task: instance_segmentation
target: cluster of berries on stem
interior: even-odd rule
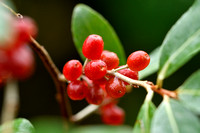
[[[146,68],[150,62],[150,57],[146,52],[142,51],[135,51],[128,57],[127,61],[127,65],[119,66],[119,59],[116,53],[108,51],[109,50],[104,50],[104,42],[101,36],[93,34],[87,37],[83,44],[82,50],[83,54],[86,58],[86,60],[83,67],[80,61],[76,60],[71,60],[66,63],[63,68],[63,74],[69,82],[67,89],[67,93],[70,99],[75,100],[82,100],[85,98],[89,104],[101,105],[100,110],[102,121],[106,124],[115,125],[119,125],[123,123],[125,115],[123,109],[117,106],[118,99],[126,94],[126,86],[131,84],[115,76],[112,72],[121,74],[129,78],[134,80],[138,80],[138,72]],[[109,101],[106,105],[104,101]]]
[[[0,42],[0,79],[1,83],[5,83],[8,79],[16,79],[18,80],[25,79],[31,75],[33,73],[35,62],[32,50],[28,47],[27,43],[31,42],[30,41],[30,36],[34,36],[35,37],[37,33],[37,28],[35,23],[31,18],[27,17],[23,17],[23,19],[19,18],[13,17],[8,14],[6,14],[8,15],[2,14],[6,16],[5,19],[8,23],[10,30],[9,38],[7,38]]]

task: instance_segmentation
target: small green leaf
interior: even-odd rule
[[[199,133],[200,129],[200,122],[197,116],[196,116],[177,101],[172,99],[170,99],[167,97],[165,97],[164,100],[158,108],[155,113],[152,120],[151,131],[151,133]]]
[[[157,70],[158,72],[159,63],[160,51],[160,47],[158,47],[152,51],[149,55],[150,55],[150,64],[147,66],[148,67],[143,70],[139,72],[139,78],[142,79],[143,79],[152,74],[156,72]]]
[[[35,131],[33,126],[27,119],[21,118],[19,118],[13,121],[9,122],[8,122],[0,126],[0,133],[5,133],[7,132],[11,133],[9,132],[14,133],[34,133]]]
[[[180,100],[183,104],[184,105],[188,108],[192,110],[194,112],[198,114],[200,114],[200,105],[199,107],[200,99],[200,81],[199,83],[200,79],[200,70],[199,70],[193,74],[185,81],[183,85],[180,86],[177,90],[178,95]]]
[[[126,63],[126,59],[125,55],[124,50],[118,37],[114,30],[105,18],[95,11],[89,7],[83,4],[78,4],[75,8],[73,12],[72,19],[72,33],[74,42],[77,49],[82,59],[84,60],[85,58],[82,53],[82,46],[84,41],[87,37],[88,35],[92,34],[96,34],[101,35],[104,41],[104,49],[109,50],[115,52],[118,56],[120,60],[120,64],[124,64]]]
[[[133,129],[133,133],[150,133],[150,127],[152,118],[156,108],[154,104],[150,101],[145,101],[140,110],[135,124]]]
[[[84,127],[73,128],[73,129],[68,132],[70,133],[132,133],[132,131],[131,127],[127,126],[112,126],[100,125],[96,125],[94,126],[82,126]]]
[[[168,33],[162,45],[161,50],[159,72],[158,81],[161,81],[172,74],[183,65],[188,61],[196,54],[200,51],[200,0],[196,0],[194,4],[192,6],[177,22]]]

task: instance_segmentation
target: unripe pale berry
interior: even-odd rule
[[[104,43],[102,37],[98,35],[92,34],[93,35],[89,35],[84,42],[82,49],[83,54],[86,58],[90,59],[95,60],[100,58],[104,47]]]
[[[72,60],[68,61],[64,66],[63,69],[63,73],[66,79],[72,81],[77,80],[77,78],[79,78],[81,76],[82,72],[82,64],[77,60]]]
[[[112,103],[101,107],[101,118],[104,123],[110,125],[119,125],[123,124],[124,120],[125,114],[123,110],[124,109],[122,109],[116,105]]]
[[[104,77],[107,72],[107,68],[106,63],[100,60],[93,60],[91,61],[86,65],[84,70],[85,74],[89,79],[94,80],[100,79]]]
[[[138,72],[137,71],[133,71],[127,68],[128,69],[123,69],[118,71],[118,73],[119,73],[125,76],[135,80],[138,80]],[[129,85],[129,83],[128,83],[124,81],[122,81],[126,84],[124,85]]]
[[[119,64],[119,59],[116,53],[105,50],[104,50],[101,55],[101,58],[100,59],[106,63],[108,71],[109,70],[116,68]]]
[[[130,69],[134,71],[140,71],[144,69],[148,66],[150,62],[150,58],[148,54],[146,52],[142,51],[138,51],[134,52],[130,55],[129,56],[127,60],[127,64]]]
[[[104,98],[104,92],[100,86],[95,84],[92,85],[94,86],[89,87],[86,95],[86,99],[89,104],[93,104],[97,105],[101,104]]]
[[[115,98],[119,98],[123,96],[126,92],[126,87],[124,83],[124,82],[116,77],[112,78],[110,78],[106,84],[106,86],[105,86],[107,94],[111,97]]]
[[[81,100],[85,98],[87,90],[87,86],[85,85],[83,81],[81,81],[75,80],[77,81],[72,81],[72,82],[68,84],[67,91],[67,93],[70,99],[75,100]]]

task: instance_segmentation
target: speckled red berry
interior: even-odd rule
[[[82,64],[77,60],[72,60],[68,61],[64,66],[63,69],[63,73],[66,79],[72,81],[77,80],[77,78],[79,78],[81,76],[82,72]]]
[[[100,86],[95,84],[92,84],[94,85],[89,87],[86,95],[86,99],[89,104],[93,104],[97,105],[101,104],[104,98],[104,92]]]
[[[118,71],[119,73],[125,76],[135,80],[138,80],[138,71],[133,71],[127,68],[128,69],[123,69]],[[126,84],[124,85],[129,85],[129,83],[122,81]]]
[[[105,50],[104,50],[101,55],[101,58],[100,59],[106,63],[108,71],[109,70],[116,68],[119,64],[119,59],[116,53]]]
[[[67,91],[67,93],[70,99],[75,100],[81,100],[85,98],[87,90],[87,86],[85,85],[83,81],[81,81],[75,80],[77,81],[72,81],[72,82],[68,84]]]
[[[107,67],[106,63],[100,60],[93,60],[91,61],[86,65],[84,70],[85,74],[89,79],[94,80],[100,79],[104,77],[107,72]]]
[[[119,98],[123,96],[126,92],[126,87],[124,83],[124,82],[116,77],[112,78],[110,78],[106,84],[106,86],[105,86],[107,94],[111,97],[115,98]]]
[[[124,109],[122,109],[116,105],[111,103],[101,107],[101,118],[104,123],[110,125],[119,125],[123,124],[125,116],[125,114],[123,110]]]
[[[104,43],[102,37],[98,35],[92,34],[93,35],[89,35],[84,42],[82,49],[83,54],[86,58],[90,59],[95,60],[100,58],[104,47]]]
[[[146,52],[142,51],[138,51],[134,52],[130,55],[129,56],[127,60],[128,67],[132,70],[135,71],[140,71],[144,69],[148,66],[150,62],[150,58],[148,54]]]

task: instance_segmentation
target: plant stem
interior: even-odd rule
[[[30,37],[32,42],[30,45],[32,48],[33,49],[34,49],[41,59],[44,65],[50,74],[54,81],[57,91],[56,97],[58,102],[60,105],[60,107],[63,117],[66,118],[66,119],[71,117],[72,113],[70,103],[68,97],[66,93],[66,81],[63,80],[62,76],[63,76],[61,72],[58,69],[52,60],[45,48],[38,43],[33,37]]]
[[[117,72],[116,73],[114,69],[106,72],[109,74],[111,74],[117,77],[122,80],[127,82],[132,85],[137,85],[143,87],[148,91],[146,92],[150,92],[150,90],[151,90],[163,96],[166,95],[172,98],[177,99],[178,97],[176,92],[167,90],[162,88],[158,88],[158,86],[153,84],[153,83],[149,81],[145,81],[135,80],[129,78]]]
[[[4,89],[4,97],[2,109],[1,118],[1,123],[5,123],[5,122],[13,120],[16,116],[18,112],[19,104],[19,89],[16,81],[12,80],[8,80],[10,81],[7,81],[6,86]]]

